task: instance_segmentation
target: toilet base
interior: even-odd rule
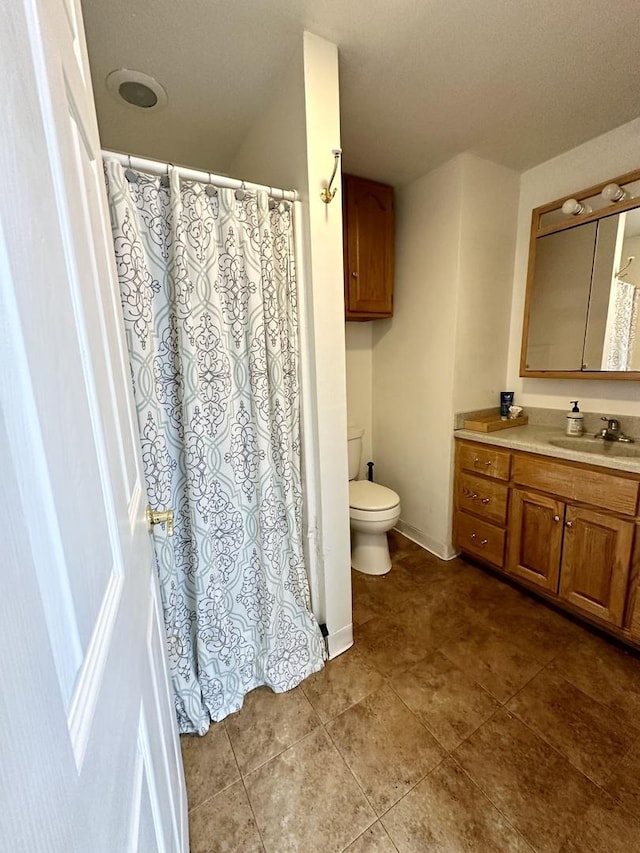
[[[391,562],[386,532],[370,534],[356,531],[351,529],[351,564],[354,569],[362,573],[370,575],[383,575],[389,572],[391,568]]]

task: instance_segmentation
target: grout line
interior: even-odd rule
[[[377,812],[370,799],[367,795],[359,781],[343,755],[338,745],[325,725],[323,727],[327,736],[343,763],[364,797],[376,818],[376,820],[380,820]],[[372,822],[367,829],[369,829],[373,824]]]
[[[254,822],[263,850],[266,851],[264,840],[260,827],[245,781],[244,777],[241,771],[232,739],[227,729],[226,720],[223,721],[236,764],[240,775],[240,780],[243,786],[245,793],[253,818]]]
[[[454,755],[450,755],[451,758],[457,766],[487,801],[501,816],[505,821],[513,830],[531,849],[534,853],[538,853],[538,849],[529,838],[514,825],[511,818],[507,816],[500,806],[495,803],[484,789],[467,771],[460,763]]]

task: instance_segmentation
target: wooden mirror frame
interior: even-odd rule
[[[526,368],[526,361],[529,327],[529,320],[535,267],[536,245],[537,238],[553,234],[586,223],[599,220],[611,215],[640,207],[640,196],[625,198],[618,202],[612,202],[591,212],[568,217],[564,220],[545,226],[541,225],[544,215],[561,209],[564,202],[570,198],[582,201],[598,196],[604,187],[611,183],[617,183],[620,187],[640,181],[640,170],[636,170],[602,182],[573,194],[566,194],[561,198],[533,209],[532,214],[522,337],[520,367],[519,376],[526,378],[621,380],[640,381],[640,371],[599,371],[579,370],[573,371],[531,370]]]

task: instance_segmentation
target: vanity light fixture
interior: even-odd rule
[[[626,191],[620,187],[617,183],[609,183],[602,189],[601,194],[602,198],[610,203],[622,201],[627,195]]]
[[[565,201],[562,206],[562,212],[566,215],[571,215],[575,216],[583,214],[587,214],[592,212],[592,208],[590,206],[578,201],[574,198],[570,198]]]

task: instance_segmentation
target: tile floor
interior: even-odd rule
[[[463,560],[441,562],[399,534],[391,534],[393,571],[380,579],[353,573],[355,645],[291,693],[276,695],[264,687],[249,694],[242,711],[211,727],[205,738],[181,738],[189,800],[192,853],[220,851],[308,851],[364,853],[399,851],[589,853],[633,853],[640,850],[640,660]]]

